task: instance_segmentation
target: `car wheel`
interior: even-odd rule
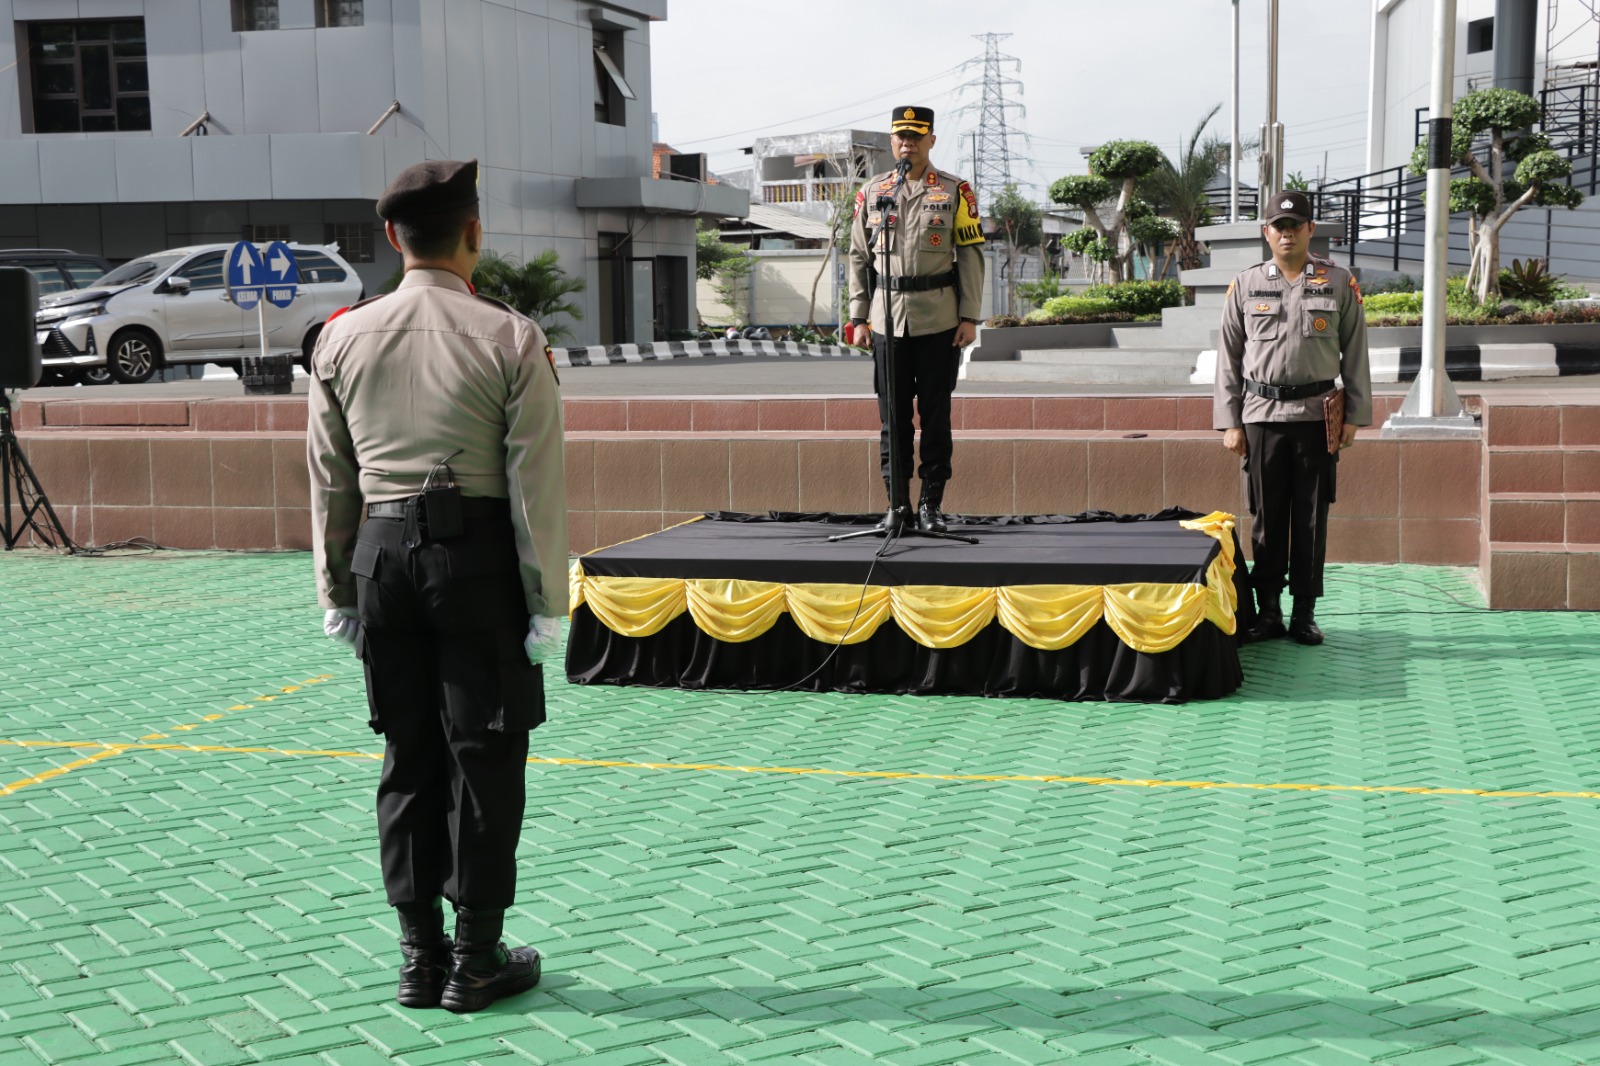
[[[314,351],[322,329],[322,325],[315,325],[307,333],[302,344],[302,355],[297,361],[302,370],[309,374],[311,370],[311,358]]]
[[[87,386],[112,384],[113,379],[109,370],[105,365],[83,368],[79,373],[79,379],[81,383]]]
[[[156,371],[161,357],[160,342],[151,334],[143,330],[130,329],[115,335],[107,349],[107,366],[114,381],[125,384],[139,384],[148,381]]]

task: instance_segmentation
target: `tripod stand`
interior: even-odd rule
[[[903,162],[898,168],[898,177],[892,190],[877,197],[874,205],[879,213],[879,224],[872,239],[882,258],[878,289],[883,301],[885,329],[883,337],[883,374],[889,448],[889,503],[883,519],[873,528],[828,537],[830,543],[867,536],[894,538],[905,535],[978,544],[977,538],[960,534],[920,529],[909,504],[908,461],[903,466],[900,454],[899,412],[895,368],[895,321],[891,293],[894,288],[890,244],[898,193],[906,178],[909,163]]]
[[[50,547],[65,547],[70,554],[73,547],[30,464],[21,449],[13,427],[10,397],[0,388],[0,482],[3,507],[0,511],[0,530],[6,551],[13,550],[24,534],[31,530],[39,541]],[[12,514],[13,483],[17,503],[21,508],[20,520],[14,524]],[[44,519],[41,523],[39,515],[42,510]]]

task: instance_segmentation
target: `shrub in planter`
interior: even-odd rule
[[[1374,316],[1398,314],[1413,314],[1422,312],[1423,302],[1422,292],[1395,291],[1391,292],[1366,295],[1364,299],[1365,314],[1370,324]]]
[[[1158,315],[1163,308],[1185,306],[1185,288],[1176,280],[1167,279],[1158,281],[1140,280],[1127,281],[1116,285],[1102,285],[1090,286],[1081,293],[1084,297],[1109,300],[1117,310],[1137,315]]]
[[[1016,327],[1022,325],[1022,319],[1015,315],[1004,314],[993,316],[986,321],[986,326],[992,328],[1001,328]]]
[[[1129,310],[1108,299],[1083,296],[1072,295],[1057,297],[1047,301],[1036,311],[1028,316],[1027,321],[1033,321],[1035,315],[1050,317],[1072,316],[1081,317],[1100,315]]]

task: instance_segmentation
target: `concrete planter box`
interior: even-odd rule
[[[1446,346],[1517,344],[1591,345],[1600,348],[1600,323],[1575,323],[1577,324],[1449,326],[1446,331]],[[1421,326],[1370,328],[1368,332],[1369,347],[1396,348],[1421,347]]]
[[[1118,322],[1106,323],[1004,327],[981,327],[970,357],[974,361],[1015,360],[1022,351],[1114,347],[1112,329],[1143,328],[1160,329],[1160,322]]]

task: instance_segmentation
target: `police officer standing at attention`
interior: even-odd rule
[[[1355,279],[1344,269],[1309,252],[1315,228],[1308,199],[1298,191],[1274,195],[1264,213],[1263,232],[1273,259],[1241,272],[1229,287],[1222,316],[1214,397],[1214,427],[1223,431],[1223,446],[1245,459],[1249,486],[1254,564],[1251,573],[1258,604],[1258,622],[1243,635],[1248,642],[1288,635],[1301,644],[1318,645],[1325,639],[1314,618],[1315,600],[1322,595],[1328,506],[1334,500],[1337,451],[1354,443],[1357,427],[1371,424],[1371,387],[1361,294]],[[1336,391],[1336,376],[1343,381],[1344,423],[1330,435],[1323,403]],[[1285,629],[1280,598],[1286,577],[1294,601],[1290,624]]]
[[[873,176],[857,194],[851,234],[849,291],[851,324],[859,331],[870,322],[875,364],[875,387],[882,426],[880,441],[881,468],[892,509],[909,509],[909,479],[913,439],[912,402],[914,397],[921,428],[919,528],[939,532],[947,528],[941,509],[945,486],[952,473],[951,398],[959,370],[961,350],[975,340],[984,284],[983,235],[975,195],[967,182],[931,167],[928,157],[935,143],[932,109],[902,106],[891,114],[891,146],[899,162],[897,169]],[[889,412],[883,336],[893,328],[896,412]],[[898,432],[897,451],[904,469],[897,472],[902,499],[892,498],[889,444],[891,426]],[[891,278],[875,277],[882,268],[884,250],[875,240],[888,240]],[[892,322],[886,321],[883,294],[873,290],[887,282],[891,288]],[[885,221],[876,204],[880,197],[893,195],[895,204]]]
[[[560,396],[546,340],[538,325],[498,301],[475,295],[469,282],[482,244],[475,161],[432,161],[405,168],[377,201],[388,238],[404,258],[405,276],[393,293],[359,303],[326,324],[312,359],[308,445],[318,591],[328,635],[353,642],[365,668],[371,726],[386,742],[377,806],[382,873],[388,901],[397,911],[403,957],[397,998],[402,1005],[470,1011],[535,985],[541,973],[537,950],[501,944],[504,911],[513,903],[530,730],[545,720],[540,662],[559,646],[559,616],[567,612],[567,542]],[[454,941],[445,933],[441,896],[454,903]]]

